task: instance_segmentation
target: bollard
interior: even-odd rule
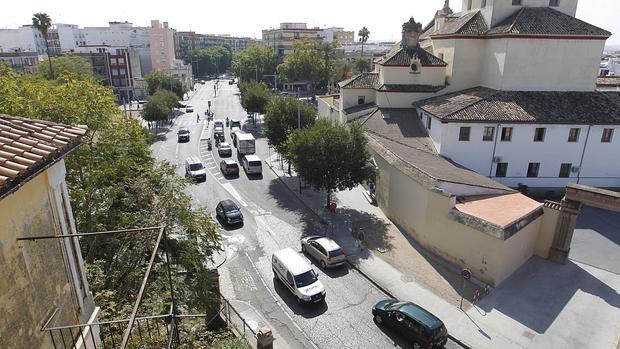
[[[262,327],[258,330],[257,337],[257,349],[273,349],[273,345],[274,339],[271,329],[267,327]]]

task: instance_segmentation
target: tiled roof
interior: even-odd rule
[[[489,28],[482,14],[478,11],[461,13],[455,15],[447,16],[444,24],[439,30],[435,30],[433,25],[421,36],[424,38],[433,35],[453,35],[457,34],[464,35],[484,35],[489,29]]]
[[[532,123],[594,124],[620,124],[620,93],[612,92],[516,91],[501,91],[480,87],[431,98],[415,104],[423,110],[445,121],[468,122],[499,122]]]
[[[620,87],[620,76],[607,76],[605,77],[598,77],[597,80],[597,86],[610,87]]]
[[[347,108],[343,110],[346,114],[351,114],[360,112],[365,110],[369,110],[369,112],[373,111],[375,110],[370,110],[377,107],[376,103],[374,102],[369,102],[371,103],[367,103]]]
[[[0,114],[0,197],[2,197],[21,183],[27,181],[41,169],[57,160],[81,143],[81,137],[87,133],[86,127],[69,126],[45,121],[26,119]]]
[[[513,191],[503,185],[448,160],[437,154],[432,142],[415,109],[383,109],[378,110],[363,121],[362,125],[370,137],[393,155],[421,171],[434,180],[480,187],[509,192]]]
[[[437,92],[445,88],[446,86],[423,85],[417,84],[384,84],[376,90],[378,91],[385,92],[414,92],[425,93],[423,92],[433,93]]]
[[[554,35],[600,36],[605,37],[611,36],[610,32],[548,7],[524,7],[503,21],[487,32],[487,35],[506,34]]]
[[[374,72],[365,72],[367,73],[362,73],[355,76],[347,80],[341,81],[339,84],[341,88],[362,89],[373,89],[377,87],[379,79],[379,74]]]
[[[416,47],[416,48],[408,52],[406,49],[402,48],[390,54],[377,63],[386,66],[410,66],[413,57],[418,57],[417,58],[423,66],[445,66],[448,64],[446,62],[428,52],[419,46]]]

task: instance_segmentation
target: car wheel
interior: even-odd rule
[[[320,263],[320,265],[322,269],[326,269],[326,265],[325,261],[321,260]]]
[[[303,254],[306,254],[307,253],[305,245],[302,244],[301,249]]]
[[[374,319],[377,324],[381,325],[383,324],[383,320],[381,316],[378,314],[374,316]]]

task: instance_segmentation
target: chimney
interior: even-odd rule
[[[422,31],[422,27],[421,23],[416,23],[412,16],[409,21],[404,23],[402,26],[402,36],[401,47],[405,48],[408,51],[413,50],[418,47],[419,43],[419,38]]]
[[[436,13],[435,18],[435,30],[439,30],[443,27],[446,22],[446,17],[451,14],[453,13],[449,5],[449,0],[445,0],[444,7]]]

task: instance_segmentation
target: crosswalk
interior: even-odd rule
[[[194,117],[190,117],[190,118],[186,117],[178,118],[174,121],[174,125],[177,127],[187,127],[194,126],[199,124],[203,125],[207,123],[206,118],[205,120],[202,116],[199,122],[196,121],[195,114]]]

